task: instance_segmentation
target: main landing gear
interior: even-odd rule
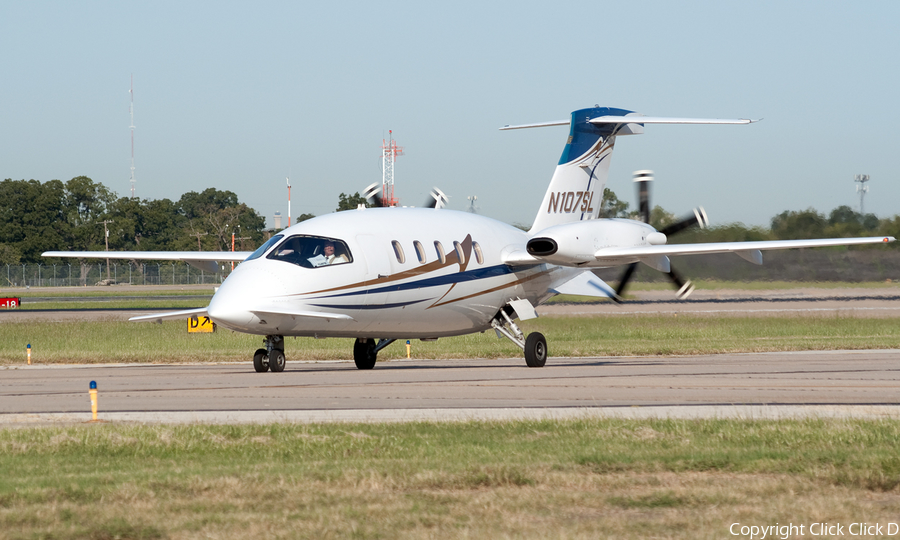
[[[377,360],[377,353],[381,350],[395,341],[395,339],[381,339],[377,341],[372,338],[357,338],[354,345],[354,360],[358,369],[363,370],[369,370],[373,369]]]
[[[507,312],[508,306],[500,310],[491,322],[491,325],[497,333],[498,337],[506,337],[523,349],[527,367],[544,367],[548,356],[547,343],[545,338],[541,333],[533,332],[526,337],[515,323]]]
[[[271,369],[272,372],[280,372],[284,371],[286,361],[284,351],[284,341],[283,336],[277,335],[274,336],[270,335],[265,338],[264,342],[265,348],[258,349],[254,354],[253,361],[255,372],[265,372]]]

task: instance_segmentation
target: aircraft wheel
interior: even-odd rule
[[[266,349],[259,349],[254,353],[253,360],[253,364],[256,372],[262,373],[268,371],[269,367],[268,358]]]
[[[528,335],[525,342],[525,359],[528,367],[544,367],[548,356],[546,339],[541,333],[535,332]]]
[[[268,365],[272,372],[283,372],[285,368],[286,360],[283,350],[273,349],[269,357]]]
[[[363,343],[358,337],[354,345],[354,360],[358,369],[363,370],[370,370],[374,368],[377,360],[377,355],[374,351],[376,344],[374,339],[368,339]]]

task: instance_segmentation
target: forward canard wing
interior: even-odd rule
[[[131,317],[128,321],[135,322],[155,322],[160,323],[165,320],[183,320],[194,317],[208,317],[207,308],[197,308],[199,309],[184,310],[160,313]]]

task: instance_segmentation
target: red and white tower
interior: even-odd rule
[[[394,195],[394,173],[396,157],[403,155],[403,147],[399,147],[392,138],[392,131],[389,129],[389,139],[383,142],[382,150],[383,152],[383,176],[382,197],[383,205],[387,207],[397,206],[398,202]]]

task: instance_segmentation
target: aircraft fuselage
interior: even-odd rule
[[[536,306],[554,294],[547,292],[553,285],[567,280],[580,271],[543,263],[515,267],[501,263],[503,250],[523,249],[529,235],[523,231],[495,220],[463,212],[412,208],[370,208],[326,215],[297,224],[279,233],[281,238],[239,265],[220,287],[209,305],[208,314],[218,325],[235,331],[264,335],[334,337],[433,338],[485,331],[500,309],[512,300],[525,299]],[[341,260],[326,265],[319,245],[334,243]],[[295,237],[295,247],[281,251]]]

